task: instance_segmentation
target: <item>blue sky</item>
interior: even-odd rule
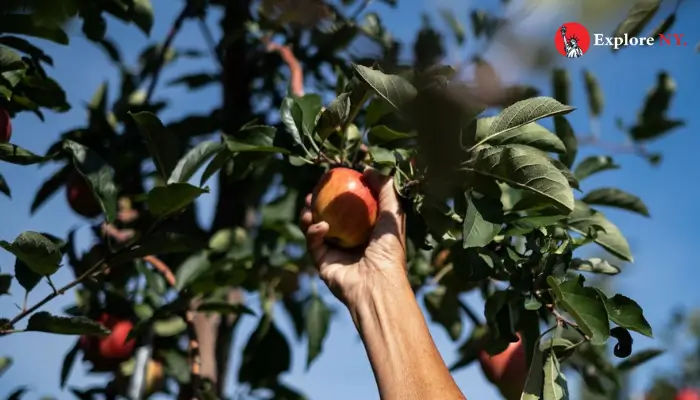
[[[692,183],[700,180],[695,151],[700,145],[700,136],[692,133],[698,126],[696,107],[700,100],[697,89],[700,83],[697,73],[700,54],[694,52],[694,44],[700,40],[700,26],[691,22],[700,10],[700,4],[687,2],[674,31],[685,34],[691,44],[685,48],[629,48],[615,55],[605,48],[593,48],[579,60],[563,60],[575,82],[572,104],[580,108],[568,117],[577,132],[585,132],[588,126],[584,89],[580,79],[582,68],[588,68],[599,77],[605,96],[605,113],[600,124],[605,141],[621,142],[625,139],[615,126],[616,116],[630,122],[635,118],[643,97],[652,86],[658,69],[666,69],[678,83],[678,93],[672,105],[671,116],[687,120],[686,127],[652,145],[652,150],[663,152],[664,162],[656,169],[640,158],[630,155],[616,157],[623,169],[596,176],[582,183],[584,191],[599,187],[616,186],[642,197],[651,211],[652,219],[612,210],[605,212],[628,237],[636,258],[614,281],[619,292],[638,300],[655,330],[659,332],[668,318],[669,309],[678,305],[691,307],[700,303],[696,284],[700,274],[687,249],[693,249],[694,223],[700,222],[695,206],[700,187]],[[14,119],[13,143],[41,153],[63,132],[84,123],[86,115],[83,107],[101,82],[108,80],[112,93],[117,91],[117,75],[105,55],[79,35],[79,28],[75,28],[71,46],[64,47],[42,42],[41,46],[54,58],[56,68],[50,72],[66,89],[73,108],[68,114],[47,114],[44,124],[27,112]],[[377,399],[376,388],[366,356],[347,313],[341,310],[333,324],[323,354],[307,373],[304,367],[306,357],[304,345],[295,347],[293,372],[284,377],[286,381],[306,393],[310,399]],[[77,226],[81,250],[89,248],[92,238],[87,225],[70,211],[61,192],[32,217],[28,211],[36,188],[53,171],[52,167],[38,168],[0,164],[0,171],[13,189],[13,200],[0,196],[3,222],[0,226],[0,238],[10,240],[23,230],[47,231],[60,236]],[[3,337],[0,356],[13,356],[15,364],[2,378],[0,397],[5,397],[18,385],[26,385],[34,390],[24,398],[33,399],[48,394],[60,399],[73,397],[58,388],[61,359],[75,341],[74,337],[27,333]],[[170,107],[162,116],[166,121],[191,112],[207,111],[219,104],[220,94],[216,87],[189,94],[182,88],[165,88],[165,82],[185,72],[213,71],[210,61],[182,60],[165,72],[156,96],[170,101]],[[420,12],[426,9],[422,0],[403,0],[401,8],[386,14],[385,22],[398,37],[405,38],[420,24]],[[484,380],[476,364],[455,373],[455,380],[470,399],[497,399],[496,392]],[[119,39],[125,59],[133,61],[147,39],[135,28],[110,21],[110,35]],[[576,14],[563,10],[556,19],[536,13],[529,22],[528,33],[549,41],[562,22],[577,19]],[[153,40],[161,40],[179,7],[170,7],[172,0],[153,0],[158,14],[152,36]],[[651,374],[672,366],[678,352],[663,357],[639,370],[633,382],[633,393],[645,387]],[[443,356],[449,364],[455,359],[455,347],[442,328],[433,325],[432,333]],[[15,303],[21,303],[23,290],[16,282],[12,287],[13,297],[0,297],[0,316],[9,317],[18,312]],[[178,47],[200,47],[203,41],[195,24],[187,24],[176,41]],[[233,364],[239,364],[238,354],[255,325],[255,318],[246,318],[239,328],[234,350]],[[100,377],[86,376],[81,365],[77,362],[68,384],[81,387],[101,381]],[[58,313],[74,300],[71,292],[45,306],[44,310]],[[549,95],[549,75],[528,73],[526,80],[545,89],[545,95]],[[14,259],[5,252],[0,252],[0,267],[4,273],[11,273]],[[635,349],[658,346],[662,343],[635,335]],[[50,292],[43,282],[28,298],[31,305]],[[73,279],[65,269],[52,278],[59,286]],[[213,195],[201,199],[204,219],[213,205]],[[592,147],[580,150],[579,158],[605,152]],[[291,339],[292,327],[285,317],[281,319],[281,327]],[[466,20],[466,4],[454,9],[462,20]],[[234,376],[230,376],[228,393],[232,392]],[[216,27],[217,17],[212,15],[209,24]],[[371,7],[377,11],[387,10],[380,4]],[[479,308],[475,297],[469,301]]]

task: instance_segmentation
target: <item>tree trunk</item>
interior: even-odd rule
[[[225,4],[225,10],[221,25],[224,37],[238,37],[234,40],[229,41],[227,47],[222,49],[223,61],[222,81],[223,93],[222,121],[224,132],[231,134],[236,131],[246,122],[252,118],[251,95],[251,77],[247,62],[250,52],[246,35],[241,35],[245,30],[245,24],[250,18],[251,0],[228,0]],[[199,340],[202,365],[201,373],[203,378],[211,381],[216,392],[220,397],[224,390],[228,373],[231,348],[235,328],[238,321],[237,315],[224,318],[217,315],[196,314],[194,318],[195,329]],[[250,228],[254,222],[255,206],[245,194],[249,192],[253,182],[246,179],[229,184],[226,173],[223,168],[219,175],[219,189],[214,221],[211,228],[211,234],[223,228],[241,227]],[[243,291],[239,288],[231,288],[228,294],[228,301],[234,303],[243,302]]]

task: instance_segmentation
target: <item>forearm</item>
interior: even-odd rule
[[[348,306],[366,348],[378,385],[381,398],[385,400],[411,400],[415,399],[448,400],[465,399],[450,374],[433,341],[409,283],[405,275],[394,277],[380,277],[373,284],[369,294],[357,303]]]

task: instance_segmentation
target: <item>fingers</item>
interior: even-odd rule
[[[367,183],[371,190],[377,195],[379,208],[379,212],[386,211],[394,213],[398,213],[400,209],[400,203],[394,185],[393,178],[389,176],[384,176],[376,170],[368,167],[364,172],[364,175]]]
[[[321,267],[320,263],[326,251],[326,246],[324,242],[324,239],[329,230],[329,225],[325,222],[314,224],[312,213],[309,207],[311,200],[311,194],[306,199],[307,206],[302,209],[300,219],[300,226],[306,237],[307,241],[307,247],[317,268]]]

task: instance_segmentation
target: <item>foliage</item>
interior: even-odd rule
[[[417,34],[412,64],[398,62],[399,43],[384,29],[380,16],[349,0],[339,7],[308,0],[308,13],[294,13],[287,2],[263,1],[254,17],[224,1],[187,2],[164,43],[145,48],[135,68],[124,64],[116,43],[108,38],[106,14],[132,23],[148,34],[154,19],[149,0],[61,1],[63,13],[50,13],[37,1],[33,13],[14,13],[11,1],[0,22],[0,105],[12,114],[31,112],[42,119],[44,111],[65,112],[70,108],[64,90],[43,69],[53,60],[23,35],[69,43],[61,24],[67,19],[80,18],[85,35],[106,51],[121,75],[118,100],[108,103],[108,84],[99,87],[88,105],[89,117],[84,126],[63,133],[43,156],[11,143],[0,145],[0,161],[22,165],[53,165],[56,171],[37,191],[30,212],[35,212],[76,173],[85,179],[103,216],[92,222],[100,245],[79,256],[72,233],[65,240],[42,232],[25,232],[0,246],[15,256],[14,274],[0,274],[0,293],[6,294],[13,278],[29,293],[44,278],[53,287],[51,277],[60,268],[71,268],[77,278],[34,306],[0,323],[2,334],[30,331],[76,335],[109,334],[109,330],[93,320],[103,311],[120,312],[137,323],[131,334],[165,363],[165,374],[185,392],[219,396],[224,375],[198,376],[199,354],[190,359],[181,339],[202,340],[196,317],[205,313],[259,320],[244,350],[237,377],[242,388],[271,390],[276,398],[304,398],[277,378],[290,368],[291,342],[277,327],[272,305],[281,301],[308,343],[308,367],[321,354],[333,313],[317,290],[299,286],[302,276],[316,277],[303,249],[305,239],[296,222],[299,207],[325,168],[341,165],[359,168],[370,165],[392,175],[408,216],[408,273],[415,290],[429,289],[424,299],[431,319],[444,327],[455,341],[463,337],[463,313],[479,325],[459,347],[460,359],[452,368],[468,366],[482,347],[494,355],[523,334],[531,371],[526,391],[529,398],[567,398],[568,389],[562,366],[577,370],[591,389],[604,392],[619,385],[619,372],[640,362],[612,365],[602,356],[601,347],[612,340],[619,358],[633,355],[631,331],[651,337],[653,332],[637,302],[621,294],[607,295],[588,280],[587,273],[617,275],[622,268],[601,258],[579,258],[577,250],[593,242],[621,261],[634,261],[630,246],[619,229],[598,207],[619,208],[648,217],[650,212],[639,197],[611,186],[580,194],[579,182],[595,174],[620,168],[608,154],[577,160],[579,140],[565,116],[575,110],[569,99],[569,79],[566,69],[553,70],[553,97],[541,96],[536,88],[517,86],[503,88],[501,96],[488,96],[462,83],[452,67],[438,64],[444,56],[443,35],[427,21]],[[222,109],[164,124],[157,116],[168,104],[152,98],[162,69],[179,57],[202,57],[206,51],[171,48],[172,39],[186,20],[198,20],[213,7],[225,7],[227,24],[220,43],[210,49],[223,74],[188,74],[169,83],[194,89],[223,82],[225,97]],[[631,139],[641,145],[684,124],[668,116],[675,85],[662,70],[635,123],[626,128]],[[195,218],[196,199],[211,194],[206,182],[219,178],[218,203],[211,230],[200,225]],[[108,386],[71,391],[82,400],[124,389],[117,377],[143,373],[132,358],[123,364]],[[489,40],[507,20],[477,9],[471,15],[472,37]],[[80,300],[60,317],[37,311],[43,304],[75,287]],[[589,71],[585,75],[592,119],[603,113],[602,89]],[[460,295],[478,289],[485,299],[484,322],[466,307]],[[349,52],[352,43],[364,40],[381,49],[381,57],[360,57]],[[448,12],[442,13],[460,45],[469,36],[459,20]],[[637,32],[645,27],[638,9],[617,30]],[[276,116],[254,111],[252,99],[263,99],[280,107]],[[60,375],[65,385],[80,347],[76,344],[66,357]],[[253,312],[241,294],[259,292],[262,314]],[[314,79],[318,93],[303,93],[299,78]],[[0,176],[2,192],[11,196],[11,186]],[[263,196],[273,190],[280,195],[263,205]],[[493,70],[484,59],[474,60],[485,72]],[[272,35],[284,36],[287,45],[274,45]],[[240,62],[249,63],[245,73],[233,68]],[[642,154],[656,164],[659,154]],[[442,252],[447,257],[439,265],[434,258]],[[542,123],[552,118],[554,133]],[[129,284],[143,276],[143,287]],[[215,355],[225,366],[228,355]],[[320,71],[336,71],[331,79]],[[200,182],[191,183],[200,170]],[[17,324],[28,317],[26,328]]]

